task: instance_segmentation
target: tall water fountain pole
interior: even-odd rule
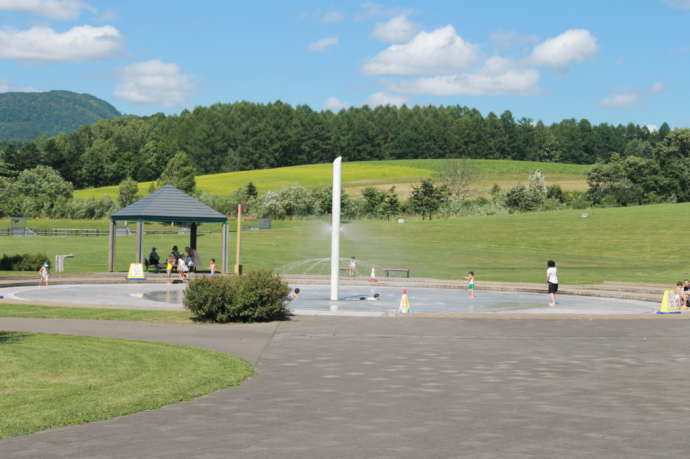
[[[340,219],[341,197],[341,167],[342,157],[338,156],[333,163],[332,203],[332,217],[331,228],[332,232],[331,245],[331,272],[330,295],[330,299],[335,302],[339,297],[339,275],[340,253]]]

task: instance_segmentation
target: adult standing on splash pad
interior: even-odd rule
[[[548,292],[550,296],[551,300],[548,307],[555,307],[556,301],[556,296],[558,289],[558,281],[556,264],[554,260],[548,260],[547,263],[547,269],[546,273],[548,288]]]

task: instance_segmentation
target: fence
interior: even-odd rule
[[[108,236],[110,231],[90,228],[49,228],[45,229],[32,231],[26,228],[25,234],[18,234],[16,230],[13,232],[8,229],[0,229],[0,236],[30,236],[28,235],[49,236],[78,237],[101,236]],[[145,233],[151,235],[176,235],[180,234],[179,230],[145,230]],[[122,227],[118,227],[116,231],[117,236],[128,236],[136,234],[127,228]],[[212,233],[209,231],[200,231],[196,234],[200,235]]]

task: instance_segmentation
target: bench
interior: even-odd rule
[[[384,272],[386,277],[390,277],[390,273],[392,272],[396,272],[405,273],[406,277],[409,278],[410,276],[410,270],[407,268],[384,268]]]
[[[346,266],[344,266],[339,268],[340,271],[347,271],[350,276],[355,276],[356,272],[356,267]]]

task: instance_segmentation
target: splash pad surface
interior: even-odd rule
[[[414,287],[407,289],[412,313],[453,314],[462,313],[511,314],[517,313],[538,314],[646,314],[657,311],[657,303],[635,300],[567,295],[559,295],[559,302],[555,308],[549,308],[547,294],[478,290],[475,299],[469,298],[465,290],[459,289]],[[0,294],[9,299],[44,304],[137,308],[146,309],[183,309],[184,288],[186,284],[147,283],[143,284],[106,284],[60,285],[45,287],[11,287],[0,289]],[[401,298],[402,288],[372,284],[360,285],[345,285],[340,287],[340,301],[329,301],[329,286],[295,283],[290,288],[300,288],[301,296],[288,305],[295,314],[316,315],[347,315],[380,316],[391,315],[397,311]],[[379,301],[370,300],[376,292],[381,296]]]

